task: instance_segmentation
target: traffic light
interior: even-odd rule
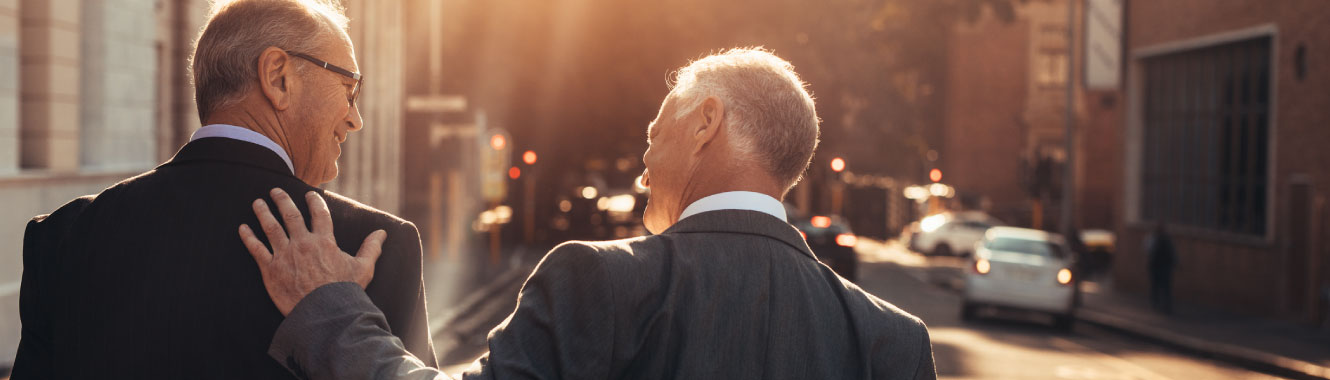
[[[830,166],[833,171],[838,173],[843,171],[846,166],[845,160],[839,157],[831,159]]]
[[[535,152],[531,150],[526,150],[523,155],[523,162],[528,165],[532,165],[536,162],[538,157]]]
[[[508,175],[510,179],[515,179],[513,180],[520,178],[521,174],[521,171],[519,167],[513,166],[508,171]]]
[[[942,178],[942,173],[940,169],[935,168],[930,171],[929,176],[930,180],[935,183],[941,182]]]

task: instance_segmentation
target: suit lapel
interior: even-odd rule
[[[817,260],[811,249],[795,227],[772,216],[761,212],[746,210],[719,210],[701,213],[685,218],[666,230],[663,234],[678,233],[734,233],[764,236],[780,241],[794,248],[810,258]]]
[[[248,142],[224,137],[209,137],[192,141],[183,146],[173,158],[164,163],[161,167],[182,165],[192,162],[204,161],[225,162],[249,166],[278,173],[284,175],[294,177],[284,160],[276,153],[262,146]]]

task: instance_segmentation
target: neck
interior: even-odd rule
[[[228,124],[248,129],[264,135],[280,146],[288,155],[292,154],[291,144],[285,130],[277,119],[275,115],[254,113],[243,107],[233,107],[233,108],[216,112],[209,116],[208,120],[204,121],[203,125],[218,124]]]
[[[736,165],[730,165],[720,170],[697,171],[684,190],[677,210],[673,214],[673,222],[677,223],[679,217],[685,208],[697,201],[708,196],[733,191],[745,191],[765,194],[779,201],[783,198],[784,190],[769,176],[762,170],[750,167],[736,167]]]

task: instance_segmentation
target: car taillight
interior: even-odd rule
[[[1057,276],[1057,280],[1059,284],[1066,285],[1071,283],[1072,279],[1072,274],[1070,270],[1066,268],[1063,268],[1058,271]]]
[[[984,259],[977,259],[974,263],[973,268],[976,273],[981,274],[988,274],[991,270],[991,264],[988,260]]]
[[[812,225],[817,228],[826,228],[830,227],[831,223],[831,219],[826,216],[814,216],[810,221]]]
[[[841,246],[848,247],[854,247],[857,243],[857,237],[853,234],[847,233],[843,233],[836,236],[836,243]]]

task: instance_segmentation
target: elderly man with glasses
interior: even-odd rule
[[[12,374],[14,380],[103,378],[290,379],[291,373],[268,355],[272,336],[294,303],[271,302],[261,279],[268,271],[258,269],[235,234],[260,226],[248,204],[263,210],[269,200],[299,205],[291,213],[309,212],[302,197],[293,202],[287,194],[320,193],[320,210],[331,210],[340,238],[326,242],[344,251],[359,252],[360,258],[377,258],[378,277],[369,285],[369,271],[361,282],[370,301],[382,310],[393,336],[426,364],[434,364],[424,298],[419,236],[412,223],[317,187],[337,177],[340,145],[363,124],[355,103],[363,85],[341,8],[331,1],[301,0],[237,0],[217,2],[196,44],[191,66],[201,127],[168,163],[95,194],[78,198],[50,214],[34,218],[27,227],[23,249],[24,267],[20,299],[22,335]]]

